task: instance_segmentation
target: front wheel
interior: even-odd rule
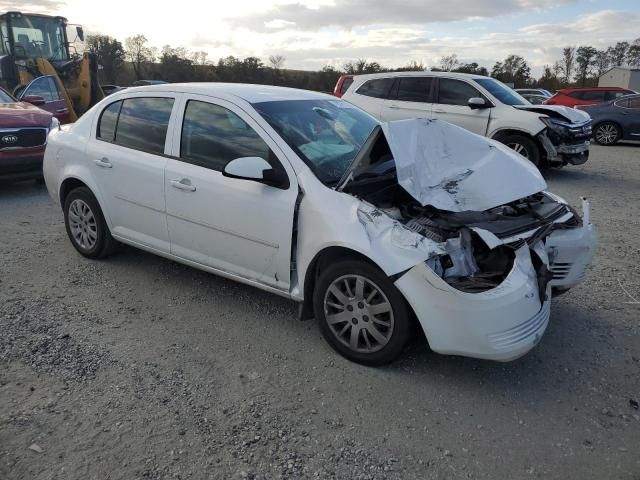
[[[606,146],[613,145],[619,141],[621,137],[621,132],[619,127],[615,124],[611,122],[604,122],[597,125],[594,130],[593,135],[596,142],[601,145]]]
[[[324,338],[338,353],[355,362],[367,365],[375,366],[389,363],[400,355],[409,338],[410,330],[410,309],[401,294],[386,275],[377,268],[365,262],[356,260],[347,260],[331,266],[322,272],[315,287],[313,302],[315,315]]]
[[[538,147],[534,141],[527,136],[515,134],[510,134],[498,139],[499,141],[507,146],[530,161],[536,166],[540,166],[540,152]]]

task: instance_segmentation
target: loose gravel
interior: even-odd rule
[[[578,196],[587,195],[593,203],[593,219],[600,231],[600,247],[587,282],[553,301],[551,325],[539,346],[521,360],[502,364],[430,353],[424,339],[416,338],[399,361],[388,367],[371,369],[343,360],[324,343],[313,321],[297,321],[295,305],[285,300],[127,247],[105,261],[89,261],[76,254],[65,235],[60,209],[52,204],[44,187],[33,183],[0,186],[0,479],[346,479],[477,478],[640,479],[640,178],[640,145],[594,146],[588,164],[545,172],[550,189],[579,206]]]

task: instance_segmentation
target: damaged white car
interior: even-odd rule
[[[299,301],[303,317],[315,316],[328,343],[345,357],[364,364],[379,365],[396,359],[412,334],[412,324],[417,321],[435,352],[504,361],[515,359],[537,345],[548,324],[552,293],[565,291],[583,281],[595,248],[595,230],[590,221],[589,204],[584,199],[582,216],[557,196],[545,191],[546,184],[534,166],[505,146],[439,120],[406,120],[381,124],[351,104],[326,95],[278,87],[214,84],[167,84],[117,92],[102,101],[73,125],[50,134],[44,162],[45,179],[52,198],[63,207],[67,231],[74,248],[91,259],[111,254],[118,241]]]

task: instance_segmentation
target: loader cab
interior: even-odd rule
[[[0,16],[0,30],[1,38],[0,55],[11,55],[17,61],[39,58],[44,58],[52,62],[68,61],[70,59],[69,44],[67,36],[67,19],[59,16],[55,17],[35,14],[24,14],[20,12],[8,12]]]

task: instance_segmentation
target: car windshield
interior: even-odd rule
[[[512,89],[503,84],[503,83],[491,78],[482,78],[480,79],[475,79],[476,82],[501,102],[508,105],[526,105],[530,102],[528,102],[516,92]]]
[[[0,90],[0,103],[14,103],[15,101],[8,93],[1,89]]]
[[[324,183],[336,183],[346,171],[377,123],[375,119],[347,102],[339,100],[292,100],[288,101],[271,101],[252,104],[255,108]]]

